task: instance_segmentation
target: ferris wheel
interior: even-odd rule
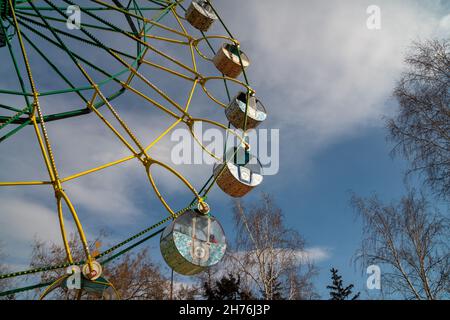
[[[233,36],[210,0],[179,1],[173,0],[140,1],[136,0],[0,0],[0,54],[7,58],[0,68],[11,70],[8,77],[14,80],[14,85],[3,86],[0,80],[0,151],[5,140],[14,139],[14,135],[23,129],[31,126],[49,179],[41,181],[0,181],[0,187],[39,185],[52,186],[55,196],[56,210],[67,260],[64,264],[0,275],[0,280],[47,271],[71,267],[82,276],[81,287],[77,288],[80,296],[82,292],[105,297],[105,292],[113,290],[113,296],[118,297],[113,284],[102,275],[106,264],[149,238],[161,234],[160,246],[163,258],[175,272],[185,275],[196,274],[220,262],[226,251],[225,234],[217,218],[212,215],[213,209],[205,200],[214,184],[231,197],[242,197],[263,182],[262,168],[255,156],[251,154],[246,132],[255,128],[267,118],[266,110],[249,83],[245,69],[250,66],[250,59],[241,49],[239,41]],[[78,204],[72,202],[69,193],[64,190],[64,184],[95,172],[99,172],[134,159],[140,163],[152,189],[168,214],[167,218],[99,254],[92,254],[76,208]],[[52,137],[46,128],[53,122],[78,117],[80,122],[86,116],[98,118],[98,125],[104,125],[128,151],[128,156],[67,176],[60,175],[52,146]],[[198,190],[178,171],[151,152],[155,145],[178,126],[185,126],[202,149],[218,161],[204,185]],[[133,95],[145,101],[145,108],[152,107],[172,119],[156,139],[148,143],[143,143],[121,115],[120,96]],[[179,180],[194,197],[181,211],[173,209],[160,191],[152,173],[154,167],[162,168]],[[226,148],[223,156],[215,155],[195,136],[194,127],[198,122],[207,123],[235,136],[239,142],[237,147]],[[190,91],[183,104],[179,102],[147,76],[148,70],[157,70],[181,80]],[[191,102],[195,94],[205,95],[213,108],[222,109],[223,123],[206,118],[191,116]],[[84,261],[75,261],[66,233],[65,218],[68,214],[74,222],[84,251]],[[49,282],[10,290],[0,294],[5,295],[37,288],[46,288],[41,294],[42,299],[57,288],[68,288],[69,272]],[[221,101],[208,87],[208,83],[221,81],[229,101]],[[71,103],[54,112],[45,108],[52,98]],[[224,34],[210,35],[209,30],[214,24],[221,25]],[[173,45],[177,57],[157,45],[162,43]],[[200,67],[200,61],[211,65],[207,73]],[[230,85],[239,89],[232,93]],[[175,23],[166,23],[169,16]],[[156,30],[164,32],[161,36]]]

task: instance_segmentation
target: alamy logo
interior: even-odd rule
[[[381,28],[381,10],[379,6],[375,5],[371,5],[367,8],[366,12],[369,16],[366,21],[366,25],[369,30],[380,30]]]
[[[68,17],[66,23],[67,28],[70,30],[77,30],[81,29],[81,11],[79,6],[73,5],[71,5],[67,7],[66,13]]]
[[[369,274],[366,285],[369,290],[380,290],[381,288],[381,270],[379,266],[375,265],[371,265],[367,267],[366,273]]]
[[[226,140],[227,152],[227,157],[233,147],[242,145],[242,141],[238,137],[242,137],[242,132],[239,130],[233,131],[236,133],[227,135],[222,131],[215,128],[210,128],[203,131],[201,123],[193,129],[194,138],[189,130],[182,128],[174,130],[171,135],[170,140],[176,143],[171,152],[171,160],[175,165],[188,164],[204,164],[211,165],[224,158],[224,146]],[[258,160],[263,171],[262,175],[274,175],[278,173],[280,156],[279,153],[279,129],[259,129],[250,131],[245,134],[245,140],[251,148],[250,153],[255,156],[250,162]]]
[[[66,273],[70,275],[66,280],[66,285],[69,290],[81,289],[81,271],[79,267],[77,266],[69,266],[71,267],[67,268]]]

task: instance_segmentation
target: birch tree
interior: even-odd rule
[[[240,201],[235,201],[234,215],[236,238],[234,251],[229,254],[228,258],[232,263],[235,270],[241,274],[241,286],[250,292],[260,292],[262,297],[267,300],[282,299],[309,299],[317,297],[312,284],[312,279],[316,274],[316,269],[305,253],[305,241],[296,230],[286,227],[281,210],[275,206],[273,199],[268,194],[263,194],[259,203],[248,208]]]
[[[423,174],[426,183],[441,197],[450,199],[450,39],[440,41],[434,40],[414,43],[406,57],[405,62],[407,67],[394,91],[394,95],[399,105],[399,111],[396,116],[388,120],[389,139],[395,143],[393,154],[400,154],[410,161],[411,165],[408,174],[415,172]]]
[[[449,219],[431,207],[424,195],[411,192],[396,203],[384,204],[375,196],[366,199],[361,197],[353,196],[352,203],[363,223],[363,239],[355,258],[364,270],[371,265],[378,265],[381,269],[381,285],[384,293],[393,296],[401,296],[406,299],[450,299],[450,250],[449,246],[450,236],[450,230]]]

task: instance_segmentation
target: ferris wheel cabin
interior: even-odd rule
[[[266,119],[267,115],[266,110],[260,100],[255,97],[244,92],[239,92],[232,100],[228,106],[225,111],[226,116],[229,121],[235,128],[244,130],[245,118],[247,113],[247,119],[246,128],[247,130],[255,128],[259,125]]]
[[[192,275],[197,274],[218,263],[224,257],[227,245],[223,229],[219,222],[212,216],[200,214],[198,211],[190,210],[185,213],[173,221],[164,231],[161,237],[160,244],[161,253],[167,264],[176,272],[183,275]]]
[[[217,184],[222,191],[233,197],[243,197],[254,188],[262,183],[263,179],[262,171],[262,167],[258,159],[242,148],[233,148],[228,152],[227,157],[228,160],[220,164],[216,164],[213,171]]]
[[[219,71],[226,76],[232,78],[237,78],[242,72],[246,68],[250,65],[250,61],[246,54],[239,49],[237,45],[228,43],[224,43],[218,51],[213,59],[214,64]]]
[[[205,33],[218,18],[214,12],[212,8],[208,2],[204,0],[193,0],[190,5],[186,11],[185,17],[188,22],[195,28]]]

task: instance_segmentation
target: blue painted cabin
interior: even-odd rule
[[[222,226],[215,218],[208,215],[203,215],[195,210],[189,210],[170,224],[164,231],[161,237],[160,246],[162,255],[168,265],[176,272],[183,275],[193,275],[202,272],[207,268],[217,264],[223,258],[227,247],[226,240]]]

